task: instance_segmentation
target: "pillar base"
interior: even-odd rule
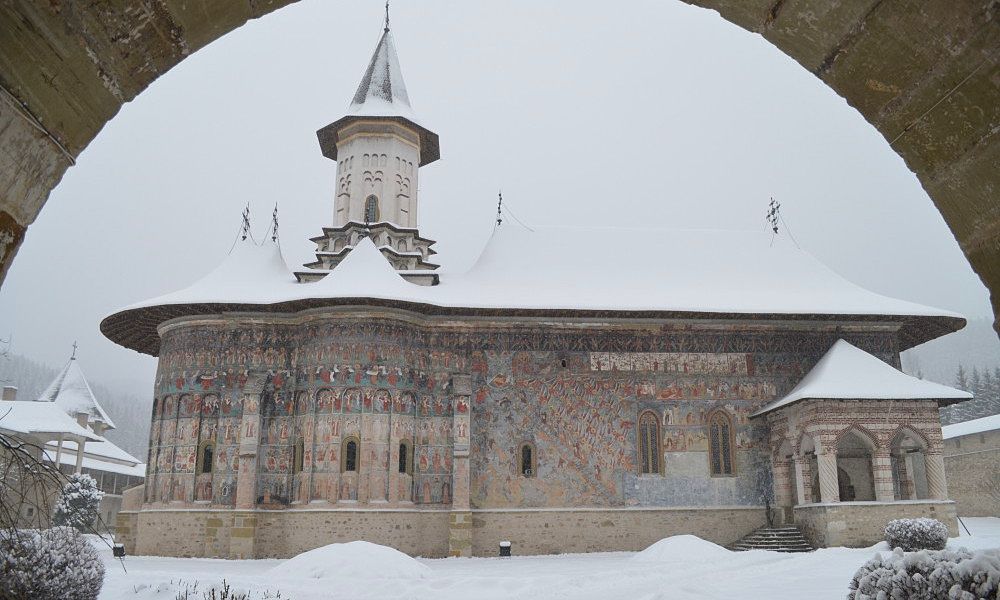
[[[472,515],[471,511],[455,511],[450,513],[449,526],[448,552],[449,556],[458,557],[472,557]]]

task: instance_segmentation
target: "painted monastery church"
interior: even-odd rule
[[[418,170],[440,158],[439,139],[413,114],[390,32],[386,26],[346,115],[317,131],[321,153],[337,163],[332,219],[316,238],[316,260],[291,273],[275,240],[240,240],[218,268],[188,288],[127,307],[102,321],[103,335],[125,347],[158,357],[146,484],[126,492],[117,530],[131,553],[228,557],[285,557],[331,542],[364,539],[420,556],[495,555],[499,541],[509,539],[520,554],[640,549],[670,534],[689,533],[728,545],[771,520],[797,525],[814,545],[868,545],[879,539],[886,520],[904,516],[931,516],[957,527],[945,479],[938,407],[970,398],[969,394],[901,374],[899,352],[964,327],[961,315],[871,293],[841,278],[806,253],[762,232],[581,230],[498,224],[471,270],[459,275],[438,274],[433,245],[419,230]],[[582,239],[623,239],[581,259],[576,252]]]

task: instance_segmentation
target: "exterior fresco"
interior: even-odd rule
[[[890,332],[746,330],[744,322],[700,332],[687,326],[531,325],[502,321],[486,326],[473,322],[436,326],[383,315],[364,318],[354,313],[294,324],[262,319],[229,319],[223,324],[181,322],[163,330],[152,425],[146,504],[199,503],[223,507],[237,505],[236,490],[244,474],[254,477],[250,503],[261,508],[358,505],[448,507],[455,498],[457,452],[469,447],[465,494],[472,508],[687,506],[754,506],[772,493],[765,422],[749,423],[749,413],[791,389],[839,336],[897,365],[896,339]],[[722,410],[732,421],[736,472],[730,476],[710,476],[706,419],[712,410]],[[636,421],[643,411],[655,412],[659,425],[663,473],[638,474]],[[518,451],[523,443],[535,448],[537,468],[530,478],[519,473]],[[358,445],[357,471],[344,471],[344,448],[351,439]],[[451,388],[454,376],[471,376],[471,396],[458,396]],[[199,473],[199,457],[207,443],[214,444],[211,473]],[[243,394],[248,380],[262,374],[267,382],[258,397]],[[399,444],[406,444],[405,472],[400,472]],[[296,447],[301,453],[301,472],[296,469]]]

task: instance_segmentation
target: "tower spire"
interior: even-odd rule
[[[384,32],[389,32],[390,28],[389,23],[389,0],[386,0],[385,9],[385,15]]]

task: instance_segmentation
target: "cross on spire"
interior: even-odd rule
[[[779,230],[778,224],[781,217],[780,212],[781,204],[777,202],[771,197],[768,209],[766,214],[766,218],[774,234],[777,234]]]
[[[71,360],[75,360],[75,357],[78,347],[77,341],[74,341],[72,345],[72,351]]]
[[[248,202],[242,214],[242,219],[241,240],[245,240],[249,234],[250,226],[250,207]]]
[[[502,224],[502,218],[501,211],[503,199],[502,198],[502,191],[498,192],[497,216],[496,221],[496,225],[498,226]]]
[[[390,30],[389,23],[389,0],[386,0],[385,9],[385,16],[384,31],[387,32]]]
[[[272,228],[272,242],[277,242],[278,238],[278,208],[276,202],[272,215],[272,221],[273,219]]]

